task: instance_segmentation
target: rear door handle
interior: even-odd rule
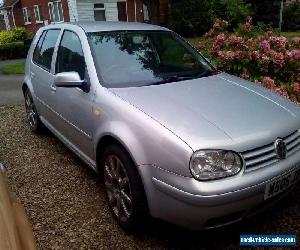
[[[30,72],[31,78],[34,78],[35,74],[34,72]]]

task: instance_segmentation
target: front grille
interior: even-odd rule
[[[254,169],[264,167],[275,163],[279,161],[279,159],[278,159],[275,151],[274,142],[270,143],[270,144],[257,148],[243,152],[242,155],[245,161],[246,167],[246,169]],[[287,148],[287,157],[288,157],[299,150],[300,150],[300,130],[297,130],[291,134],[283,138],[282,138],[286,144]]]

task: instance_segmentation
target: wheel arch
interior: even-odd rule
[[[104,151],[108,146],[112,144],[116,144],[120,146],[127,152],[135,166],[137,167],[137,164],[132,154],[124,142],[119,138],[114,135],[110,134],[105,134],[99,139],[96,148],[96,164],[98,172],[101,173],[102,170],[100,166],[101,158],[102,155]]]
[[[23,82],[22,87],[22,91],[24,96],[26,90],[29,89],[29,88],[26,82]]]

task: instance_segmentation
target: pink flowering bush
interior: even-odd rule
[[[207,56],[211,58],[213,62],[219,69],[238,76],[264,86],[272,91],[276,92],[297,103],[300,103],[300,38],[296,37],[289,41],[286,37],[275,35],[272,31],[264,32],[260,31],[252,25],[252,17],[247,17],[245,23],[240,25],[234,34],[227,32],[228,22],[220,19],[216,20],[213,26],[204,36],[203,40],[199,43],[198,48]]]

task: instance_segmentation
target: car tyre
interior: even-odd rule
[[[30,129],[33,133],[40,133],[44,131],[44,126],[38,114],[37,110],[33,101],[33,99],[29,89],[26,89],[24,93],[25,102],[25,106],[27,119]]]
[[[126,232],[131,233],[139,229],[142,225],[149,217],[149,215],[146,198],[142,182],[136,167],[131,158],[124,148],[118,145],[114,144],[107,147],[104,151],[101,158],[102,160],[102,174],[106,196],[111,212],[118,223]]]

